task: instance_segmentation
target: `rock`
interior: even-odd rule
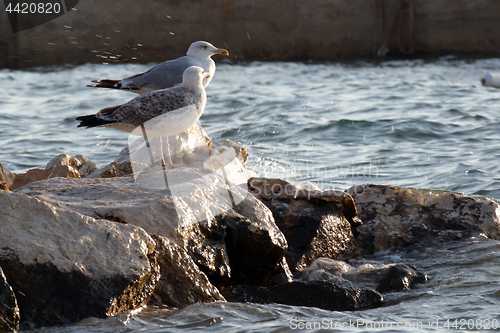
[[[15,175],[7,168],[1,164],[0,165],[0,183],[2,183],[4,184],[3,189],[9,189],[12,185],[14,181],[15,177]]]
[[[356,207],[350,195],[343,193],[337,194],[331,191],[313,191],[305,189],[300,189],[282,179],[252,178],[248,182],[251,193],[261,200],[272,212],[276,223],[285,236],[288,246],[286,257],[292,271],[305,267],[318,258],[325,257],[343,260],[354,257],[357,251],[351,227],[360,224],[356,216]]]
[[[69,166],[77,170],[82,178],[87,176],[97,169],[96,165],[92,161],[86,157],[82,155],[76,155],[74,158],[67,154],[60,154],[47,163],[45,169],[47,169],[61,165]]]
[[[184,249],[164,237],[154,235],[152,236],[156,243],[156,251],[158,251],[158,262],[160,269],[160,279],[148,304],[153,305],[165,305],[173,307],[181,308],[191,304],[202,302],[225,301],[224,297],[220,293],[218,289],[212,285],[205,274],[201,272],[192,259]]]
[[[232,273],[231,284],[242,284],[259,285],[272,278],[273,272],[281,265],[283,257],[287,248],[287,242],[284,236],[275,223],[271,211],[257,199],[253,195],[249,195],[232,209],[218,216],[217,220],[221,222],[225,227],[226,233],[225,241]]]
[[[17,332],[19,328],[20,317],[18,304],[15,296],[13,291],[11,287],[8,283],[2,269],[0,267],[0,332]]]
[[[32,169],[22,174],[15,174],[15,178],[11,190],[14,190],[36,181],[43,180],[56,177],[61,177],[80,178],[79,172],[74,168],[70,166],[66,165],[58,165],[45,169]]]
[[[99,220],[65,209],[56,207],[40,200],[17,193],[0,191],[0,206],[3,214],[0,220],[0,264],[16,296],[21,314],[21,329],[72,323],[91,316],[101,318],[144,306],[152,292],[159,277],[159,268],[156,262],[155,243],[143,229],[133,226],[120,224],[104,220]],[[54,178],[50,180],[62,180],[65,178]],[[68,179],[74,181],[79,179]]]
[[[201,270],[209,277],[210,281],[216,285],[227,283],[232,275],[236,281],[252,281],[265,279],[270,277],[269,273],[280,263],[286,247],[286,240],[276,225],[269,209],[243,189],[230,183],[217,173],[205,169],[183,168],[174,168],[166,172],[156,169],[141,173],[134,184],[133,178],[83,179],[56,178],[30,184],[18,192],[38,198],[59,207],[64,207],[95,218],[102,218],[138,226],[150,233],[166,237],[187,251]]]
[[[328,281],[342,287],[353,287],[352,283],[343,277],[343,275],[353,268],[345,262],[328,258],[318,258],[308,266],[294,273],[294,277],[298,280],[303,281]]]
[[[377,291],[382,293],[390,291],[398,291],[407,290],[416,284],[428,282],[428,277],[423,273],[419,271],[415,266],[404,264],[396,264],[391,266],[384,277],[382,278],[377,287]]]
[[[191,196],[189,204],[183,201],[181,196],[173,196],[163,183],[164,190],[151,188],[134,182],[132,177],[97,179],[91,179],[87,178],[83,179],[56,178],[30,184],[19,192],[41,199],[58,207],[64,207],[98,219],[102,218],[117,222],[129,224],[141,227],[148,233],[166,237],[188,251],[202,271],[215,283],[224,283],[228,281],[230,276],[229,262],[224,243],[224,230],[218,225],[204,220],[212,213],[225,208],[209,198],[216,196],[217,188],[208,188]],[[201,183],[203,174],[191,169],[186,172]],[[151,182],[162,184],[164,176],[159,176],[159,180],[155,179]],[[170,178],[176,179],[175,172],[184,172],[176,169],[172,171]]]
[[[311,306],[332,311],[353,311],[379,307],[382,303],[383,298],[381,294],[373,290],[357,288],[343,288],[327,281],[312,281],[306,282],[296,281],[294,282],[268,287],[248,286],[237,286],[225,288],[221,290],[222,293],[227,300],[233,302],[248,302],[268,304],[269,303],[276,303],[297,306]]]
[[[177,136],[163,138],[165,150],[168,144],[172,160],[175,165],[197,168],[202,168],[220,173],[224,172],[226,180],[236,184],[246,184],[250,173],[244,165],[248,157],[248,151],[243,147],[229,140],[221,144],[210,139],[199,125],[194,124],[189,130]],[[93,172],[88,178],[107,178],[134,175],[135,179],[142,173],[149,170],[151,166],[159,166],[159,157],[158,138],[148,138],[150,148],[146,148],[145,139],[130,135],[128,146],[122,150],[115,161]],[[153,163],[150,162],[153,155]]]
[[[500,206],[492,200],[474,198],[451,192],[420,190],[379,185],[359,185],[346,191],[352,195],[359,213],[358,215],[364,224],[357,229],[356,241],[361,253],[369,254],[393,247],[408,246],[424,240],[453,240],[464,239],[474,233],[484,233],[488,238],[500,239]]]
[[[123,177],[128,176],[133,174],[133,169],[132,162],[128,161],[119,162],[115,161],[108,165],[94,171],[86,178],[104,178]]]

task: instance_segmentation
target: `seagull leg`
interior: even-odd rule
[[[159,140],[160,154],[161,160],[161,164],[163,167],[167,166],[171,168],[174,167],[174,166],[171,159],[169,148],[169,142],[167,137],[166,146],[166,160],[165,162],[164,156],[163,145],[162,141],[162,137],[160,135]]]
[[[152,165],[154,160],[150,145],[146,132],[145,128],[143,124],[141,124],[141,127],[144,139],[146,144],[147,150],[148,150],[151,162],[151,166]]]

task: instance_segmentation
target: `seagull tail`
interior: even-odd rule
[[[122,89],[121,85],[120,80],[107,79],[103,79],[101,80],[93,80],[91,81],[98,84],[94,85],[87,85],[87,87],[105,88],[118,89]]]
[[[75,119],[81,122],[80,123],[77,127],[84,127],[88,128],[106,125],[109,124],[116,122],[114,121],[106,120],[98,117],[95,114],[93,115],[80,116]]]

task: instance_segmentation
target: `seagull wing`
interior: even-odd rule
[[[201,66],[200,62],[194,57],[185,56],[180,58],[158,64],[147,71],[121,80],[120,85],[120,89],[143,90],[156,90],[170,88],[182,83],[183,72],[190,66]]]

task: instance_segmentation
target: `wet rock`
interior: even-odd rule
[[[0,165],[0,183],[4,184],[3,187],[7,190],[11,187],[14,181],[15,177],[15,175],[7,168],[1,164]]]
[[[14,190],[34,182],[51,178],[57,177],[61,177],[80,178],[80,174],[76,169],[71,166],[65,165],[57,165],[46,169],[40,169],[38,168],[29,170],[25,173],[19,174],[15,174],[15,178],[10,190]]]
[[[343,277],[343,275],[349,273],[347,272],[353,268],[345,262],[328,258],[318,258],[308,266],[294,273],[294,277],[298,280],[303,281],[328,281],[342,287],[353,287],[352,283]]]
[[[201,272],[192,259],[184,249],[164,237],[154,235],[152,236],[156,243],[156,251],[158,251],[158,263],[160,267],[160,279],[148,304],[153,305],[164,305],[181,308],[191,304],[202,302],[225,301],[224,297],[220,293],[218,289],[212,285],[205,274]]]
[[[357,251],[351,227],[357,227],[361,222],[356,218],[356,207],[350,195],[343,193],[338,194],[330,191],[315,191],[298,188],[284,180],[261,178],[252,178],[248,181],[250,192],[263,202],[272,212],[276,223],[287,239],[288,245],[286,257],[292,271],[300,269],[308,265],[318,258],[327,257],[342,260],[354,257]]]
[[[0,205],[3,217],[0,221],[0,265],[15,293],[21,313],[21,329],[72,323],[87,317],[105,317],[144,306],[152,292],[159,277],[159,268],[156,262],[155,243],[147,233],[140,228],[91,218],[69,210],[55,207],[45,202],[17,193],[0,191]],[[60,180],[64,178],[52,178]]]
[[[358,185],[346,191],[353,196],[363,225],[357,228],[358,234],[356,240],[361,253],[369,254],[393,247],[408,246],[424,240],[457,240],[466,238],[473,234],[483,233],[488,237],[495,239],[500,239],[500,206],[492,200],[474,198],[451,192],[433,191],[369,184],[367,185]]]
[[[86,157],[82,155],[76,155],[74,158],[67,154],[60,154],[47,163],[45,169],[47,169],[58,166],[63,165],[69,166],[75,169],[79,173],[82,178],[87,176],[97,169],[96,165],[92,161]]]
[[[311,306],[332,311],[351,311],[360,310],[378,307],[382,304],[383,297],[376,291],[367,289],[355,288],[344,288],[327,281],[312,281],[306,282],[296,281],[294,282],[268,287],[248,286],[236,286],[226,288],[220,291],[228,301],[235,302],[248,302],[268,304],[269,303],[276,303],[297,306]]]
[[[8,283],[2,269],[0,267],[0,332],[17,332],[19,328],[20,317],[18,304],[13,291],[11,287]]]
[[[274,271],[280,266],[287,247],[287,242],[284,236],[275,223],[271,212],[268,208],[252,195],[249,195],[232,209],[218,216],[217,219],[221,224],[225,226],[226,232],[225,242],[232,272],[231,284],[243,284],[258,285],[262,284],[267,280],[271,279]]]
[[[386,274],[381,280],[378,285],[376,289],[382,293],[392,291],[399,291],[408,290],[416,284],[428,282],[428,277],[423,273],[419,271],[416,267],[412,265],[402,264],[395,264],[390,267]]]

